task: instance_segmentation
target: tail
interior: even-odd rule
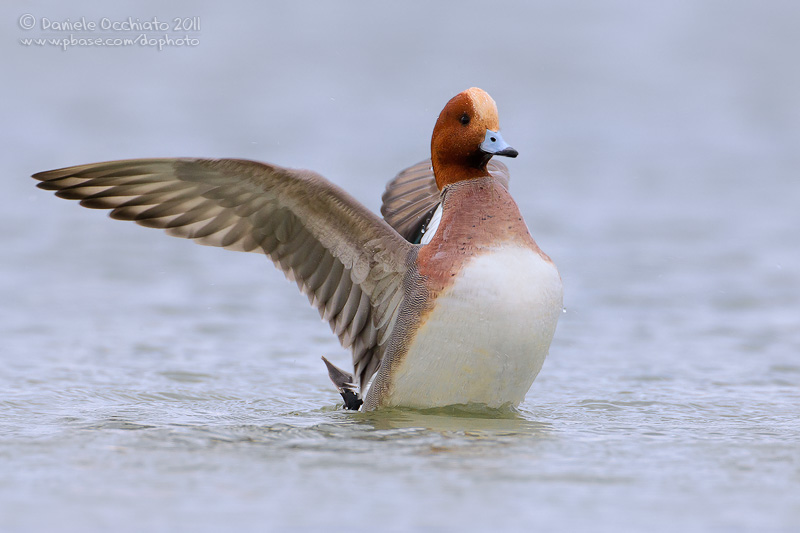
[[[363,403],[361,396],[357,391],[357,386],[354,382],[353,375],[338,368],[331,363],[323,356],[321,357],[327,367],[330,379],[339,391],[344,400],[344,408],[348,410],[353,410],[357,411]]]

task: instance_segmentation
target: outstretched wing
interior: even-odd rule
[[[422,225],[428,223],[440,200],[440,192],[435,181],[430,158],[403,170],[387,184],[386,189],[382,197],[381,213],[388,224],[407,240],[413,242],[418,235]],[[508,189],[510,175],[508,169],[502,162],[491,159],[487,167],[491,174],[497,179]]]
[[[58,197],[80,201],[82,206],[111,210],[111,218],[134,221],[144,226],[164,229],[170,235],[192,239],[202,244],[237,250],[265,253],[308,297],[310,302],[330,325],[344,347],[352,350],[355,373],[363,389],[380,364],[386,341],[394,326],[403,296],[402,284],[411,245],[388,225],[345,192],[315,173],[243,160],[169,159],[140,159],[89,164],[34,174],[40,188],[55,191]]]

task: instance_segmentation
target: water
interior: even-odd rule
[[[0,528],[4,531],[170,531],[363,529],[375,524],[387,530],[795,531],[800,530],[800,304],[799,203],[800,89],[798,7],[792,2],[746,3],[680,2],[657,6],[621,2],[554,5],[459,3],[457,8],[416,3],[376,8],[360,4],[220,7],[214,4],[136,2],[103,9],[81,2],[66,5],[4,3],[3,180],[0,279]],[[512,190],[539,245],[555,259],[565,281],[565,309],[546,365],[518,413],[501,415],[440,411],[342,412],[319,356],[345,365],[348,358],[302,296],[263,257],[207,248],[105,217],[35,189],[28,175],[37,170],[116,158],[170,155],[246,157],[319,170],[376,211],[383,185],[397,170],[425,156],[435,116],[449,97],[472,84],[488,90],[498,102],[504,136],[522,155],[511,163]],[[201,16],[202,27],[197,48],[46,49],[22,47],[18,19],[25,13],[57,20]]]

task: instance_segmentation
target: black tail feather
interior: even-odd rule
[[[363,401],[357,390],[357,386],[354,382],[353,375],[342,370],[332,364],[323,355],[322,359],[327,367],[330,379],[336,387],[344,400],[344,408],[350,410],[358,410],[363,403]]]

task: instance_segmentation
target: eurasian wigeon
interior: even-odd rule
[[[431,144],[431,159],[404,170],[390,182],[383,196],[382,220],[337,186],[315,173],[246,160],[180,158],[125,160],[90,164],[37,173],[38,186],[91,208],[111,209],[110,217],[166,230],[171,235],[192,239],[202,244],[265,254],[299,287],[353,356],[354,376],[323,359],[349,410],[396,406],[427,408],[455,405],[476,405],[494,408],[520,405],[544,363],[562,308],[562,282],[554,263],[538,248],[508,190],[508,171],[504,164],[489,160],[496,155],[516,157],[517,153],[500,136],[496,103],[481,89],[471,88],[450,99],[435,124]]]

